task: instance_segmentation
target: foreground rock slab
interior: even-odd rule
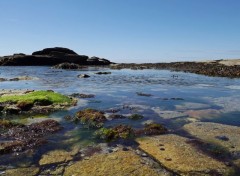
[[[41,160],[39,161],[39,165],[44,165],[49,164],[60,163],[67,162],[73,159],[72,154],[73,153],[62,150],[53,150],[55,151],[51,151],[46,154],[42,156]]]
[[[6,170],[5,176],[18,176],[16,175],[21,176],[34,176],[38,174],[39,170],[39,168],[35,167],[30,167],[28,168],[22,168],[12,169]]]
[[[215,144],[224,148],[229,152],[230,152],[233,157],[240,158],[240,127],[233,126],[207,122],[197,122],[195,123],[191,123],[184,126],[185,127],[182,128],[195,137],[196,137],[206,142]]]
[[[231,171],[231,168],[226,166],[223,162],[218,161],[202,153],[193,146],[188,143],[188,138],[183,137],[172,134],[167,135],[162,135],[158,136],[141,138],[137,139],[140,148],[144,151],[149,154],[157,160],[164,166],[170,170],[181,175],[212,175],[215,173],[221,175],[229,175]]]
[[[66,167],[64,175],[77,175],[86,176],[90,175],[109,176],[120,176],[124,175],[145,176],[155,176],[164,175],[164,173],[159,173],[149,166],[145,164],[142,164],[141,159],[141,157],[137,155],[132,151],[119,151],[109,154],[98,154],[93,156],[88,159],[90,160],[85,160],[79,161],[70,166]]]

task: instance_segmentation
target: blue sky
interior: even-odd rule
[[[103,57],[116,62],[160,62],[194,60],[216,59],[229,58],[240,58],[240,0],[0,0],[0,55],[5,55],[22,52],[30,55],[34,51],[49,47],[61,46],[70,48],[80,54]]]

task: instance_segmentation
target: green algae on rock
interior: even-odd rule
[[[43,91],[45,90],[37,91],[14,91],[8,90],[10,91],[4,91],[1,93],[0,100],[0,104],[2,108],[2,112],[9,114],[17,114],[24,111],[26,112],[37,111],[35,112],[40,111],[44,109],[45,107],[45,110],[52,110],[61,109],[69,106],[74,104],[74,100],[62,94],[51,91]]]
[[[95,132],[95,136],[101,139],[103,139],[107,141],[109,141],[119,139],[126,139],[134,136],[134,132],[132,128],[130,126],[124,125],[119,125],[117,126],[116,126],[112,128],[102,128]]]
[[[93,109],[88,108],[77,112],[76,114],[76,118],[80,120],[81,123],[87,127],[99,128],[103,126],[103,123],[107,120],[106,117],[105,117],[103,112]]]

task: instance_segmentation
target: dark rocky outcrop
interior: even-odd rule
[[[67,62],[68,63],[72,63],[82,65],[108,65],[112,63],[106,59],[102,59],[97,57],[88,58],[90,57],[83,55],[79,55],[75,52],[66,48],[56,47],[54,48],[47,48],[40,51],[33,52],[32,55],[26,55],[21,53],[8,56],[0,57],[0,66],[53,66],[58,64]]]
[[[170,70],[175,71],[180,71],[187,72],[204,75],[211,76],[226,77],[235,78],[239,78],[240,76],[240,65],[230,65],[232,66],[225,65],[220,63],[221,60],[215,60],[217,61],[207,62],[181,62],[161,63],[149,63],[137,64],[131,63],[127,64],[127,63],[120,64],[116,64],[111,66],[111,69],[122,69],[127,68],[135,70],[150,69]],[[173,78],[177,78],[176,74],[175,76],[174,74]]]

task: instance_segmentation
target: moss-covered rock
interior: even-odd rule
[[[11,91],[6,91],[0,92],[1,96],[0,97],[0,107],[1,105],[0,111],[1,111],[7,114],[17,114],[24,111],[31,112],[30,110],[35,111],[41,111],[42,109],[47,107],[47,106],[51,108],[51,110],[61,109],[65,107],[67,107],[74,104],[74,99],[72,99],[64,95],[51,91],[13,91],[9,90]]]
[[[111,128],[102,128],[95,132],[95,136],[98,138],[103,139],[109,141],[119,139],[126,139],[134,136],[134,134],[133,130],[130,126],[124,125],[118,125],[118,126]]]
[[[80,122],[86,126],[87,127],[94,127],[98,128],[102,127],[104,122],[107,120],[106,117],[105,117],[103,112],[93,109],[88,109],[90,108],[86,109],[80,111],[76,113],[76,118],[80,120]]]

